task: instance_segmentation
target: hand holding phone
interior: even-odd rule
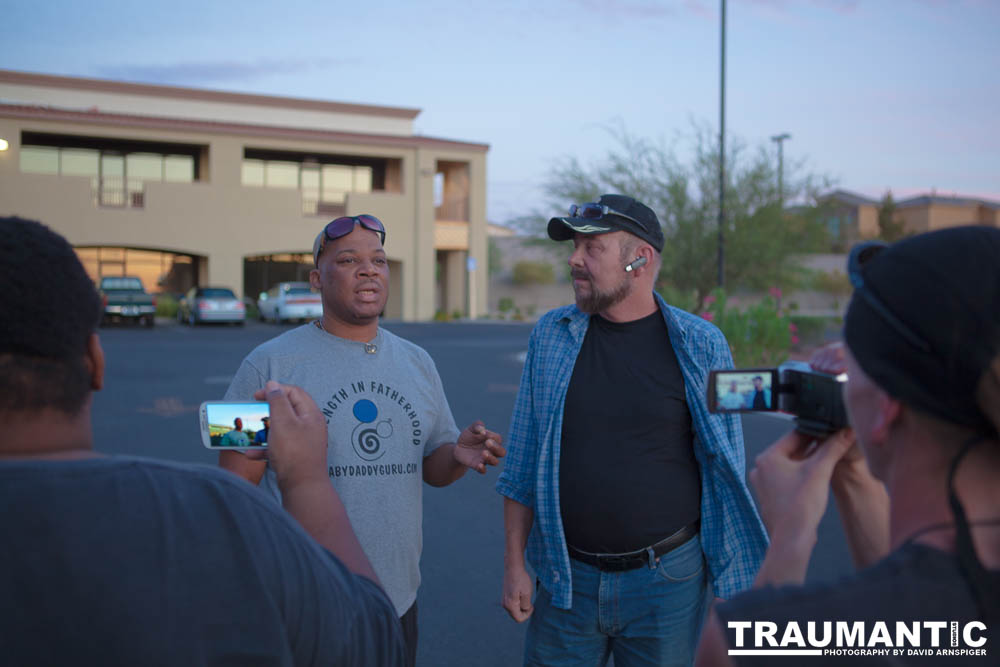
[[[312,398],[299,387],[280,384],[272,380],[254,394],[254,399],[267,400],[274,423],[274,428],[269,435],[269,463],[277,475],[279,487],[289,484],[295,484],[314,479],[329,483],[327,468],[327,427],[325,418]]]

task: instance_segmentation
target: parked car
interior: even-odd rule
[[[304,321],[310,319],[319,318],[322,314],[322,303],[320,294],[312,289],[311,285],[306,282],[283,282],[274,286],[266,292],[261,293],[258,302],[259,319],[278,323],[293,320]]]
[[[102,324],[114,319],[127,320],[141,322],[148,327],[153,327],[155,322],[156,302],[154,296],[147,294],[140,279],[133,276],[106,276],[100,280],[99,291],[103,305]]]
[[[220,287],[192,287],[178,303],[177,317],[179,322],[186,323],[192,326],[207,322],[224,322],[242,326],[245,322],[246,308],[242,301],[237,298],[232,289]]]

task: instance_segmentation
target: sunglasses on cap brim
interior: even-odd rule
[[[864,267],[888,247],[886,243],[879,241],[870,241],[856,244],[851,250],[848,260],[848,277],[857,294],[867,302],[879,315],[886,322],[901,336],[916,348],[924,352],[930,352],[931,348],[924,338],[918,334],[902,320],[893,313],[873,292],[865,283],[863,275]]]
[[[569,211],[570,217],[594,220],[600,219],[607,215],[614,215],[630,221],[636,224],[641,230],[646,230],[645,224],[630,216],[614,209],[608,206],[596,203],[588,203],[584,204],[574,204],[570,206]]]
[[[356,216],[346,216],[337,218],[328,223],[324,228],[322,241],[317,256],[322,253],[327,241],[332,241],[347,235],[358,225],[377,234],[380,238],[380,242],[384,245],[386,233],[383,223],[377,218],[368,214],[363,214]]]

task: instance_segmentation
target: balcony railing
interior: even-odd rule
[[[122,177],[113,176],[113,177],[92,178],[92,197],[95,205],[107,207],[144,208],[144,182],[136,179],[126,179]]]

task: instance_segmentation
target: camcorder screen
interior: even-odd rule
[[[754,369],[714,370],[710,372],[707,394],[709,410],[716,413],[765,412],[782,412],[794,415],[797,431],[817,437],[825,437],[845,427],[848,423],[841,393],[842,384],[847,378],[784,366],[780,369]]]
[[[266,447],[269,430],[269,405],[265,402],[204,402],[201,407],[201,433],[204,446],[215,449],[236,449],[252,447]]]
[[[713,412],[734,412],[773,411],[777,410],[777,373],[775,369],[743,369],[739,370],[711,371],[709,382],[709,409]]]

